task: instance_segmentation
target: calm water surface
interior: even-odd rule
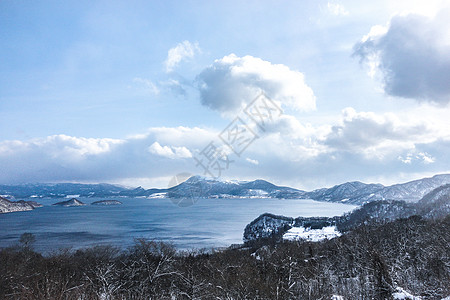
[[[133,244],[134,238],[144,238],[171,242],[180,249],[206,248],[228,246],[234,243],[241,243],[244,229],[246,225],[261,214],[267,212],[293,217],[304,216],[333,216],[340,215],[355,208],[355,206],[336,203],[317,202],[312,200],[282,199],[201,199],[193,205],[188,207],[179,207],[175,205],[168,199],[120,198],[107,198],[121,201],[123,205],[103,206],[88,205],[79,207],[67,207],[51,206],[51,204],[62,200],[48,199],[39,199],[44,207],[31,211],[0,214],[0,247],[6,247],[16,244],[21,234],[25,232],[32,232],[36,237],[35,249],[45,252],[60,248],[69,247],[77,248],[101,244],[111,244],[125,248]],[[83,202],[87,204],[106,198],[78,198]]]

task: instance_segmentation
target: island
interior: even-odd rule
[[[58,202],[51,205],[58,206],[70,207],[77,206],[82,206],[86,205],[86,204],[82,202],[75,198],[73,198],[71,199],[66,201]]]
[[[34,201],[26,201],[22,200],[18,201],[11,201],[3,197],[0,197],[0,213],[5,213],[23,211],[27,211],[32,210],[38,207],[42,207],[42,205]]]
[[[117,200],[102,200],[100,201],[96,201],[90,204],[93,205],[120,205],[123,203]]]

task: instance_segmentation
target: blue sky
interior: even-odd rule
[[[387,184],[450,171],[450,125],[448,120],[450,96],[450,9],[445,1],[329,1],[0,1],[0,183],[49,182],[111,182],[131,186],[164,187],[176,173],[203,174],[194,159],[212,140],[220,145],[219,133],[237,116],[244,116],[242,109],[262,91],[283,109],[282,116],[270,122],[255,141],[220,174],[220,178],[245,180],[264,178],[277,183],[308,189],[354,180]]]

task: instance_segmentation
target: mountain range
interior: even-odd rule
[[[153,198],[158,197],[181,198],[259,198],[263,197],[272,198],[305,199],[311,199],[319,201],[340,202],[359,205],[378,200],[400,200],[408,202],[417,202],[427,193],[440,186],[450,183],[450,174],[441,174],[429,178],[425,178],[404,183],[387,186],[380,184],[368,184],[357,181],[344,183],[328,188],[317,189],[309,192],[293,188],[275,185],[265,180],[245,181],[226,181],[211,179],[199,176],[193,176],[181,184],[165,189],[146,189],[139,187],[134,189],[110,184],[80,184],[68,183],[46,184],[0,185],[0,195],[8,199],[41,198],[93,197],[109,197],[113,196],[130,197],[146,197]]]

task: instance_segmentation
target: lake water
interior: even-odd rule
[[[101,244],[110,244],[124,248],[133,244],[134,238],[144,238],[170,242],[180,249],[208,248],[228,246],[235,243],[241,243],[245,226],[261,214],[267,212],[293,217],[304,216],[333,216],[340,215],[355,208],[355,206],[338,203],[317,202],[312,200],[285,199],[201,199],[191,206],[187,207],[180,207],[174,204],[168,199],[120,198],[107,198],[121,201],[123,205],[103,206],[88,205],[77,207],[69,207],[51,206],[51,204],[62,200],[48,199],[39,199],[44,207],[31,211],[0,214],[0,247],[5,247],[17,244],[20,235],[26,232],[32,232],[36,237],[35,249],[39,251],[45,252],[61,248],[70,247],[77,248]],[[78,198],[86,204],[105,199],[94,198]]]

